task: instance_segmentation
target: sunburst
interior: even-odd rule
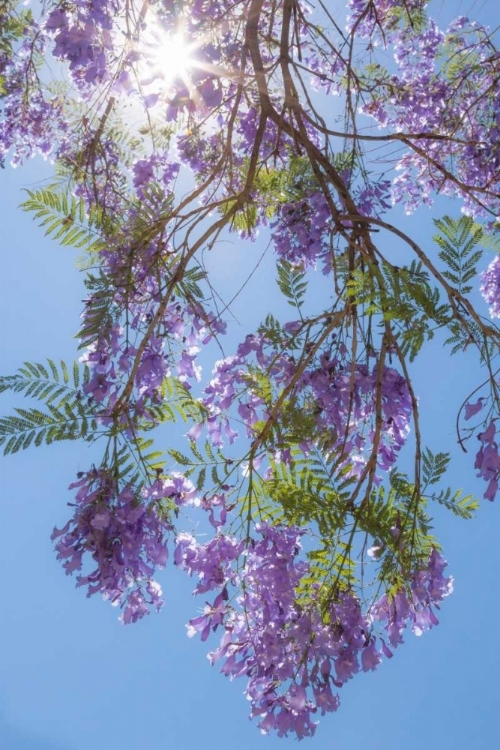
[[[199,45],[187,41],[181,30],[172,35],[156,33],[151,34],[144,46],[144,63],[150,69],[152,73],[158,75],[164,82],[165,87],[169,86],[175,81],[180,79],[187,85],[190,71],[196,65],[195,52]]]

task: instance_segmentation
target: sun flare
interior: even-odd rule
[[[195,64],[194,55],[197,45],[187,41],[181,31],[173,35],[154,33],[147,41],[145,48],[145,60],[146,66],[160,76],[167,86],[180,78],[185,84],[189,79],[189,72]]]
[[[181,33],[177,33],[174,37],[167,37],[157,44],[153,51],[152,59],[155,65],[159,67],[167,80],[172,80],[175,78],[180,78],[185,79],[194,63],[192,56],[195,48],[193,44],[189,44]]]

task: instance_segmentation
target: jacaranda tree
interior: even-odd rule
[[[312,736],[319,715],[339,708],[338,690],[357,673],[374,669],[402,643],[405,628],[419,634],[437,624],[436,610],[453,588],[437,540],[430,533],[432,506],[437,502],[463,518],[471,517],[479,501],[441,484],[450,455],[431,452],[421,431],[418,396],[412,384],[412,365],[435,335],[454,355],[473,350],[485,371],[484,381],[463,405],[457,393],[458,438],[485,484],[484,499],[495,500],[500,464],[496,432],[500,406],[497,364],[500,330],[476,310],[474,292],[480,287],[493,317],[500,317],[500,260],[480,266],[483,249],[496,250],[500,201],[500,53],[489,30],[463,16],[439,29],[424,0],[350,0],[346,7],[334,0],[45,0],[31,10],[16,0],[0,0],[0,159],[5,167],[38,155],[51,160],[55,176],[42,188],[28,191],[23,206],[54,240],[80,250],[87,291],[78,334],[82,355],[75,364],[26,362],[17,372],[0,377],[0,388],[28,401],[0,421],[0,441],[6,453],[67,439],[93,443],[103,456],[70,484],[72,517],[52,534],[58,559],[79,585],[119,606],[125,625],[164,605],[155,573],[173,551],[173,564],[195,578],[205,609],[187,625],[189,634],[213,641],[210,657],[227,677],[244,679],[252,714],[263,732]],[[232,234],[253,254],[258,234],[274,251],[277,288],[289,304],[289,319],[267,315],[257,331],[249,331],[232,355],[219,358],[228,316],[202,260]],[[438,195],[453,199],[451,214],[435,220],[435,235],[422,247],[390,213],[396,203],[410,213]],[[185,444],[166,445],[161,425],[185,421]],[[212,375],[203,375],[198,360],[203,348],[215,360]],[[408,473],[398,462],[404,444]]]

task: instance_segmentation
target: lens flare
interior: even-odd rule
[[[189,71],[195,65],[194,54],[197,45],[188,42],[182,33],[178,32],[174,35],[167,36],[156,33],[152,34],[146,43],[143,52],[143,65],[152,73],[163,80],[163,85],[167,86],[181,79],[185,84],[189,77]]]
[[[188,75],[189,71],[193,64],[192,54],[194,51],[194,45],[187,43],[183,35],[179,33],[172,37],[168,37],[157,43],[152,48],[151,58],[154,66],[159,68],[167,81],[172,81],[176,78],[185,79]]]

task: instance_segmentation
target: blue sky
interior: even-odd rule
[[[1,750],[159,750],[171,745],[184,750],[256,750],[288,747],[294,740],[263,737],[249,720],[243,682],[230,682],[207,663],[205,645],[186,637],[184,623],[196,614],[201,603],[191,597],[192,582],[171,567],[160,577],[167,603],[161,615],[153,614],[133,626],[121,627],[115,609],[96,598],[89,600],[64,574],[53,552],[50,537],[53,526],[65,524],[71,495],[66,489],[78,470],[88,468],[93,458],[87,447],[70,443],[30,451],[0,460],[0,556],[2,613],[0,629],[0,746]],[[338,714],[323,718],[311,746],[327,750],[470,750],[489,750],[498,743],[499,603],[496,593],[500,556],[498,537],[500,507],[484,501],[474,521],[463,522],[436,508],[436,530],[455,579],[455,592],[443,604],[440,626],[420,638],[407,634],[405,645],[374,674],[359,675],[340,691],[342,704]],[[39,163],[21,169],[0,171],[0,214],[3,257],[0,278],[0,373],[11,374],[24,360],[43,361],[46,356],[71,360],[76,356],[75,334],[81,310],[82,279],[75,269],[75,252],[46,241],[29,217],[19,212],[20,188],[38,183],[44,172]],[[453,419],[462,400],[481,378],[469,355],[450,359],[437,340],[414,371],[427,443],[433,450],[453,450],[450,484],[482,495],[485,485],[474,476],[472,453],[465,455],[457,448]],[[240,339],[260,321],[276,291],[271,258],[266,256],[249,287],[232,307],[239,322],[230,324],[232,341]],[[227,289],[229,271],[237,270],[242,279],[262,255],[262,244],[248,245],[235,240],[210,259],[219,288]],[[424,244],[432,231],[428,211],[406,221],[405,230],[416,231]],[[7,413],[14,402],[2,395],[0,413]],[[457,13],[468,9],[456,2]]]

